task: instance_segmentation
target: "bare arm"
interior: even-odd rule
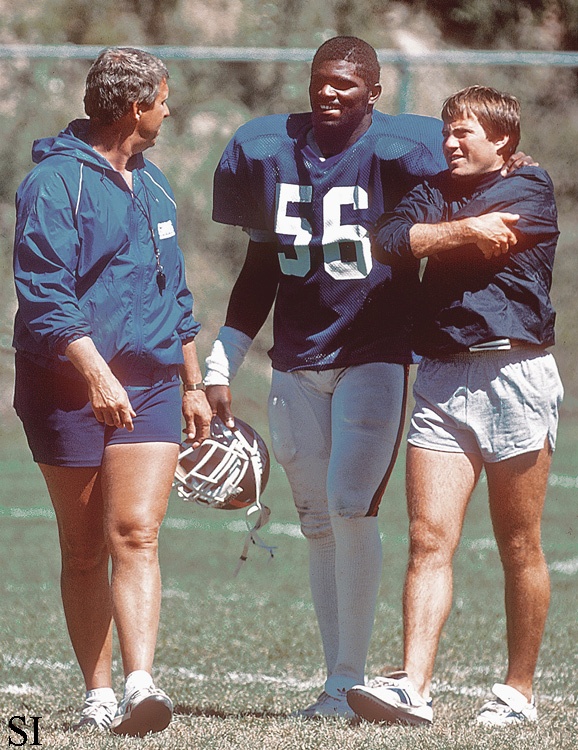
[[[184,390],[182,408],[185,423],[185,429],[186,439],[192,442],[194,448],[209,436],[212,412],[203,390]],[[202,384],[202,378],[195,341],[191,340],[184,344],[182,348],[184,363],[181,367],[181,378],[184,384]]]
[[[257,243],[251,240],[248,245],[246,259],[231,293],[225,323],[229,330],[230,345],[237,343],[244,353],[250,343],[249,339],[253,339],[264,324],[273,305],[279,284],[280,272],[277,256],[277,247],[275,243]],[[225,378],[221,383],[207,386],[207,396],[214,414],[218,414],[227,425],[233,427],[234,421],[231,404],[232,400],[229,378]]]
[[[251,338],[255,337],[265,322],[273,304],[279,283],[280,273],[277,251],[277,245],[273,243],[257,243],[251,240],[248,245],[245,261],[233,288],[231,293],[226,316],[225,325],[241,331]]]
[[[519,215],[505,212],[493,212],[484,215],[434,224],[414,224],[411,228],[409,233],[411,249],[414,256],[421,259],[448,250],[467,245],[475,244],[487,259],[506,252],[517,243],[517,237],[511,227],[519,220]]]
[[[134,430],[132,421],[136,414],[131,405],[127,392],[114,375],[106,362],[100,354],[90,337],[86,336],[75,340],[66,347],[65,354],[87,382],[89,397],[93,411],[97,420],[110,426],[123,427],[130,431]]]

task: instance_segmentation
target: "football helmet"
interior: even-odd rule
[[[269,452],[263,439],[254,429],[240,419],[235,418],[235,427],[228,428],[219,417],[214,416],[211,423],[210,436],[196,449],[184,442],[180,453],[175,473],[174,484],[180,497],[186,500],[208,505],[219,509],[230,510],[246,508],[259,501],[268,481],[270,466]]]
[[[270,464],[269,452],[263,439],[254,429],[240,419],[235,418],[235,427],[228,428],[219,417],[214,416],[211,423],[210,435],[197,449],[184,443],[179,456],[173,484],[182,499],[221,509],[230,510],[246,508],[247,535],[234,575],[237,575],[247,557],[249,546],[253,544],[267,551],[272,559],[274,548],[263,542],[258,533],[269,521],[270,509],[261,503],[260,498],[269,478]],[[250,517],[257,513],[256,521],[251,526]]]

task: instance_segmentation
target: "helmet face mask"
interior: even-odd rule
[[[270,463],[268,450],[263,440],[254,429],[236,417],[234,429],[228,428],[219,417],[214,417],[211,423],[211,434],[200,446],[194,449],[188,444],[183,444],[175,473],[174,485],[180,497],[187,500],[226,510],[246,508],[259,500],[268,480]]]

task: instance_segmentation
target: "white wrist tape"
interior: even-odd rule
[[[217,338],[214,342],[210,355],[206,359],[206,372],[204,382],[205,386],[216,385],[229,385],[239,369],[252,342],[251,338],[237,329],[224,325],[220,330]]]

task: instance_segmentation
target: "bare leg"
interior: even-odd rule
[[[179,445],[169,443],[138,443],[107,446],[105,451],[101,479],[105,510],[105,529],[112,559],[112,593],[114,618],[118,634],[125,675],[137,670],[152,671],[160,612],[161,584],[158,557],[158,533],[166,511],[173,476],[178,456]]]
[[[407,492],[410,527],[410,553],[403,598],[404,632],[404,667],[417,690],[428,699],[436,654],[442,629],[451,609],[453,576],[452,560],[460,538],[467,505],[481,470],[481,459],[469,455],[423,449],[410,445],[407,454]]]
[[[532,683],[548,611],[550,595],[549,575],[541,546],[541,521],[551,457],[547,444],[541,451],[529,453],[486,466],[489,489],[491,517],[505,575],[505,598],[509,663],[506,683],[524,694],[529,701],[532,696]]]
[[[40,464],[57,517],[62,561],[61,578],[61,591],[67,626],[73,647],[85,680],[87,690],[111,686],[112,632],[112,613],[108,572],[108,552],[103,533],[103,507],[97,468],[78,468],[60,467]]]

